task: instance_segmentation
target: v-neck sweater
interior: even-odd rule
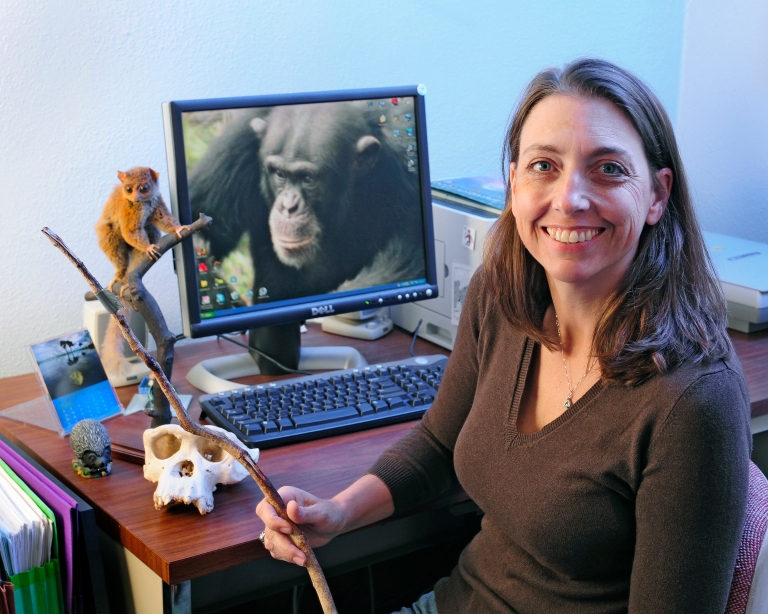
[[[486,289],[481,269],[472,279],[465,301],[456,340],[437,398],[420,423],[381,456],[370,471],[388,484],[397,514],[434,497],[457,481],[484,513],[480,531],[463,552],[453,573],[435,586],[439,614],[565,613],[574,614],[641,613],[723,613],[727,599],[745,513],[751,443],[749,398],[741,366],[735,355],[705,364],[687,364],[633,387],[599,381],[562,414],[535,434],[517,432],[517,416],[535,343],[510,325]]]

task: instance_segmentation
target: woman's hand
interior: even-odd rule
[[[278,491],[286,504],[288,518],[301,528],[313,548],[324,545],[339,534],[385,518],[393,513],[394,507],[390,492],[379,478],[368,474],[330,500],[323,499],[295,487],[281,487]],[[280,517],[266,499],[260,502],[256,508],[256,513],[265,525],[264,545],[273,558],[305,566],[307,557],[294,545],[289,536],[293,530],[291,524]]]
[[[313,548],[327,543],[344,530],[344,516],[338,504],[332,501],[319,498],[305,491],[292,487],[283,487],[277,490],[286,503],[288,517],[301,528]],[[265,525],[264,545],[273,558],[286,561],[291,561],[304,567],[306,561],[305,554],[294,545],[289,536],[292,531],[291,525],[279,516],[273,507],[264,499],[257,505],[256,512]]]

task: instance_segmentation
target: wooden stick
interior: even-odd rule
[[[284,501],[270,481],[250,455],[242,446],[219,434],[208,429],[191,419],[159,364],[142,345],[131,329],[124,315],[119,310],[110,314],[116,319],[121,330],[131,348],[153,373],[156,381],[169,401],[183,429],[190,433],[206,439],[218,445],[241,463],[256,482],[267,500],[273,507],[281,518],[289,522],[293,528],[290,538],[297,547],[305,554],[307,561],[307,569],[325,614],[338,614],[326,580],[315,555],[303,531],[288,518]],[[51,241],[74,265],[82,274],[96,295],[100,294],[103,288],[86,267],[63,242],[56,234],[46,227],[41,230]]]

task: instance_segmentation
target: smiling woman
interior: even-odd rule
[[[468,290],[453,351],[435,402],[417,426],[381,456],[365,476],[329,501],[290,487],[280,489],[291,516],[319,546],[341,533],[413,507],[436,496],[457,481],[485,514],[481,530],[463,552],[453,573],[403,614],[428,612],[432,614],[540,612],[577,614],[654,613],[722,614],[725,609],[745,513],[750,446],[749,403],[743,375],[725,330],[725,305],[705,251],[669,120],[653,93],[633,75],[607,62],[581,59],[560,70],[545,70],[532,81],[512,119],[503,164],[509,171],[507,206],[488,241],[484,266],[475,274]],[[302,555],[283,535],[291,528],[263,503],[256,509],[266,524],[265,544],[275,558],[303,563]]]

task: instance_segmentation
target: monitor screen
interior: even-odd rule
[[[423,86],[384,89],[169,102],[163,104],[172,206],[181,224],[191,224],[202,212],[213,219],[212,225],[175,247],[174,256],[180,287],[184,332],[189,338],[299,322],[312,318],[392,305],[437,296],[431,206]]]

